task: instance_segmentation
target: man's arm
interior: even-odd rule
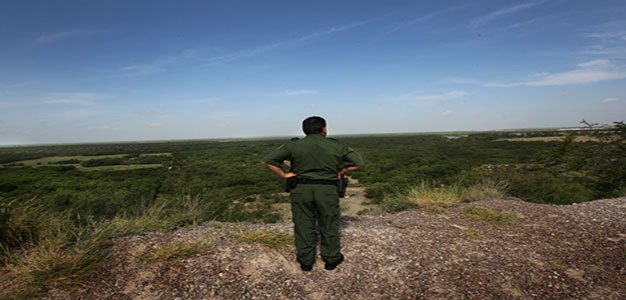
[[[343,157],[344,163],[348,166],[343,168],[338,171],[338,178],[341,178],[341,175],[345,175],[346,173],[354,171],[362,167],[364,163],[363,160],[359,154],[353,151],[351,147],[344,146],[343,152]]]
[[[280,166],[282,165],[284,161],[290,157],[291,153],[289,149],[289,145],[281,145],[266,156],[263,159],[269,169],[273,172],[278,175],[282,178],[287,178],[292,177],[297,175],[291,172],[285,173]]]
[[[358,165],[349,167],[342,168],[338,173],[339,177],[348,173],[356,170],[362,167],[364,165],[360,164],[362,165]]]
[[[272,165],[273,164],[266,163],[266,166],[273,172],[282,178],[288,178],[293,177],[298,175],[292,172],[285,173],[280,167]]]

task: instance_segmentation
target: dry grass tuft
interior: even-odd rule
[[[491,180],[483,180],[482,182],[471,186],[466,189],[463,194],[463,202],[470,202],[482,200],[495,199],[502,199],[506,196],[506,192],[508,189],[508,183],[504,181],[500,181],[496,182]]]
[[[440,213],[446,209],[461,202],[463,192],[459,185],[452,185],[446,186],[442,185],[438,186],[423,182],[418,185],[412,187],[405,192],[386,196],[379,204],[382,209],[387,212],[393,213],[413,208],[423,208],[432,212]]]
[[[273,249],[281,253],[285,254],[293,252],[294,238],[292,235],[288,235],[280,232],[276,232],[254,231],[242,231],[235,235],[238,242],[242,242],[246,243],[257,244]]]

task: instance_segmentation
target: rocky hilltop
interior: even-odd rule
[[[293,223],[288,222],[264,225],[209,222],[193,227],[166,232],[155,232],[116,239],[110,256],[83,280],[83,285],[61,290],[50,290],[44,297],[48,299],[377,299],[626,299],[626,197],[565,206],[542,205],[513,200],[488,200],[458,205],[439,214],[418,210],[383,216],[344,216],[341,220],[342,245],[346,261],[333,271],[324,270],[322,261],[318,261],[312,272],[302,272],[296,262],[293,248],[275,249],[264,245],[242,241],[239,237],[244,233],[291,235]],[[518,219],[506,225],[468,218],[467,212],[470,207],[490,208],[514,214]],[[167,245],[180,245],[178,251],[149,259],[141,258],[151,250],[172,248]],[[201,245],[189,251],[184,250],[184,245]]]

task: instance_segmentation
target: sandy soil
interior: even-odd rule
[[[112,255],[79,286],[47,292],[46,299],[626,299],[626,197],[565,206],[541,205],[513,200],[491,200],[462,204],[439,214],[416,210],[385,216],[344,216],[341,220],[341,238],[346,261],[333,271],[325,271],[319,259],[312,272],[301,272],[295,260],[295,253],[282,254],[262,246],[237,242],[232,234],[246,230],[276,231],[291,234],[293,226],[290,222],[264,225],[209,222],[193,228],[184,228],[169,232],[156,232],[115,239]],[[189,257],[143,262],[132,256],[150,245],[158,246],[180,241],[213,241],[213,246]],[[463,211],[472,206],[494,208],[517,214],[520,221],[510,225],[501,225],[467,219]],[[478,236],[463,234],[472,231]]]

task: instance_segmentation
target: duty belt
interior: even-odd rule
[[[297,178],[296,180],[297,184],[316,184],[333,185],[337,185],[338,181],[339,180],[331,180],[317,179]]]

